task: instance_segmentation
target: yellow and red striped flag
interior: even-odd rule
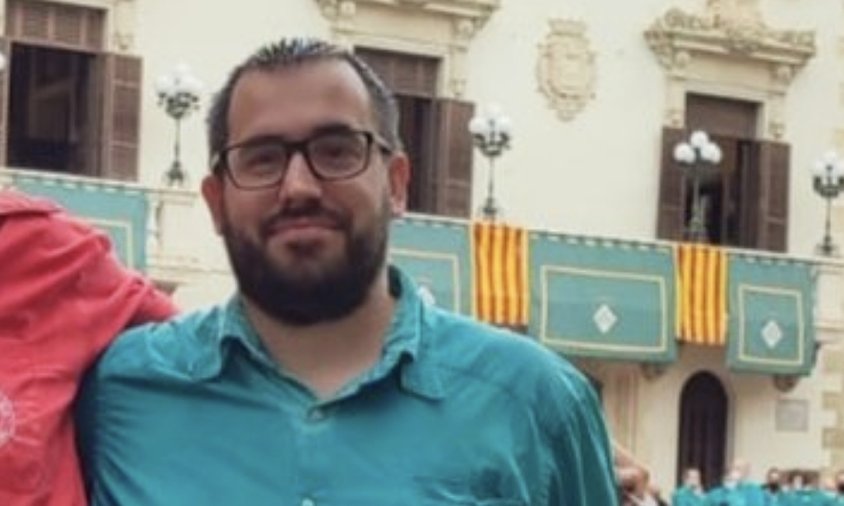
[[[474,278],[473,297],[473,307],[476,318],[496,325],[519,326],[526,326],[528,321],[528,240],[527,229],[489,222],[474,222],[472,230],[473,267]]]
[[[727,323],[726,304],[727,282],[727,256],[723,249],[709,245],[684,243],[677,246],[677,252],[678,334],[678,340],[702,345],[721,346],[725,344]]]

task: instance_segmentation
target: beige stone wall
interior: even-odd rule
[[[231,65],[260,44],[283,35],[306,34],[438,56],[448,61],[440,87],[444,96],[460,95],[479,104],[499,103],[515,124],[514,148],[500,160],[497,180],[505,217],[517,223],[560,231],[622,237],[653,238],[656,219],[660,131],[677,96],[673,95],[663,66],[645,41],[644,32],[671,7],[702,14],[705,2],[689,0],[665,0],[565,2],[504,0],[482,25],[446,25],[426,15],[424,23],[412,15],[389,15],[381,8],[366,15],[359,30],[344,24],[340,30],[316,0],[245,0],[237,3],[184,0],[177,2],[138,2],[136,46],[145,60],[142,163],[145,181],[157,181],[170,159],[172,126],[156,105],[152,88],[155,77],[187,61],[211,91],[218,89]],[[722,350],[685,348],[678,363],[656,378],[646,381],[637,365],[600,365],[598,375],[605,384],[605,404],[613,433],[652,466],[659,484],[672,488],[676,462],[677,402],[684,380],[703,367],[721,376],[730,393],[732,414],[728,455],[752,458],[757,479],[768,465],[838,466],[844,458],[842,412],[841,352],[826,348],[822,356],[825,378],[817,373],[786,394],[776,391],[769,377],[732,375],[724,369]],[[775,111],[782,119],[782,138],[792,144],[790,248],[793,253],[809,254],[822,233],[823,203],[812,193],[809,170],[813,161],[834,142],[844,143],[843,51],[844,15],[840,2],[800,2],[773,0],[756,3],[764,23],[777,28],[816,31],[816,56],[794,76]],[[177,298],[186,308],[217,300],[232,287],[222,249],[211,229],[203,204],[199,201],[180,218],[185,240],[193,242],[207,276],[177,291]],[[707,76],[723,74],[723,83],[695,78],[689,88],[766,101],[767,97],[748,84],[744,69],[726,62],[722,67],[704,68]],[[184,155],[195,188],[206,169],[203,111],[184,124]],[[810,407],[809,426],[804,433],[778,433],[773,422],[778,399],[805,400]],[[542,58],[551,48],[571,57],[569,66],[540,69]],[[481,202],[486,180],[486,162],[477,156],[475,202]],[[559,114],[567,101],[576,103],[571,114]],[[840,326],[829,324],[829,335],[840,335]],[[560,102],[549,98],[549,88],[561,95]],[[555,70],[568,78],[554,84]]]
[[[831,423],[824,429],[822,443],[823,447],[829,454],[828,466],[833,469],[844,469],[844,349],[838,348],[823,351],[822,369],[827,383],[823,396],[823,409],[831,414]]]
[[[458,94],[479,104],[498,102],[513,119],[515,130],[514,146],[498,163],[499,195],[506,218],[518,223],[553,229],[612,236],[653,238],[656,219],[660,131],[672,100],[664,69],[644,39],[644,32],[673,6],[692,13],[704,13],[704,2],[666,0],[570,2],[540,0],[528,2],[503,1],[484,23],[449,16],[447,25],[414,15],[411,6],[399,15],[387,15],[383,9],[365,16],[363,5],[379,2],[357,2],[357,12],[364,29],[339,34],[372,45],[441,56],[446,62],[441,90],[447,96]],[[213,2],[182,0],[178,2],[135,2],[134,47],[145,59],[142,162],[145,180],[156,181],[169,159],[172,127],[156,105],[152,87],[155,77],[186,61],[212,91],[218,88],[231,65],[259,44],[283,35],[302,34],[329,37],[338,36],[331,20],[316,0]],[[795,77],[781,106],[784,139],[793,145],[792,165],[790,247],[796,253],[809,253],[822,227],[822,203],[813,195],[807,173],[814,159],[833,142],[835,128],[841,128],[840,78],[839,60],[841,32],[839,2],[792,3],[781,0],[758,3],[763,20],[774,28],[816,31],[817,55]],[[556,104],[542,88],[540,65],[544,48],[560,22],[579,27],[581,34],[562,43],[572,51],[552,72],[566,77],[555,85],[565,104],[569,93],[579,108],[570,118],[562,117]],[[184,154],[195,182],[203,175],[206,162],[203,125],[199,117],[192,117],[184,125]],[[767,100],[742,84],[742,70],[723,65],[724,86],[709,82],[705,90]],[[474,202],[482,201],[487,165],[477,156]],[[565,87],[580,80],[587,84],[569,89]],[[380,36],[371,25],[384,26]],[[340,6],[356,2],[333,2]]]

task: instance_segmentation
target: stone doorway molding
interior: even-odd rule
[[[329,21],[335,41],[348,47],[358,46],[434,57],[441,59],[440,84],[441,96],[447,98],[462,98],[465,92],[466,76],[466,52],[473,37],[499,7],[501,0],[316,0],[324,17]]]
[[[665,126],[677,128],[684,126],[686,92],[693,92],[752,101],[762,104],[758,137],[773,140],[782,140],[785,130],[784,104],[788,89],[795,75],[816,52],[814,32],[789,29],[775,29],[766,25],[757,0],[708,0],[704,12],[700,14],[688,13],[678,8],[672,8],[654,22],[644,35],[651,49],[666,72],[667,80]]]

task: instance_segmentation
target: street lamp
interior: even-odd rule
[[[198,109],[200,96],[203,86],[201,82],[191,74],[189,67],[183,63],[176,66],[172,73],[160,76],[156,81],[155,88],[158,98],[158,103],[175,122],[175,131],[173,160],[163,179],[167,185],[173,187],[180,187],[185,185],[187,178],[180,160],[180,133],[181,121],[191,112]]]
[[[825,256],[838,256],[838,247],[832,242],[831,231],[831,201],[838,196],[844,186],[844,163],[839,158],[835,151],[829,151],[819,160],[815,164],[813,172],[813,187],[816,193],[826,200],[825,234],[817,249],[819,253]]]
[[[494,193],[494,160],[510,147],[512,125],[510,118],[502,114],[499,106],[491,105],[482,114],[474,116],[468,124],[468,129],[472,135],[473,143],[487,158],[489,162],[489,174],[486,199],[481,210],[483,217],[494,222],[500,210],[495,200]]]
[[[691,133],[688,141],[683,141],[675,145],[673,155],[674,160],[678,163],[679,167],[691,177],[693,182],[693,191],[692,214],[686,230],[686,239],[697,242],[706,242],[707,236],[705,217],[700,196],[700,180],[707,166],[714,167],[722,160],[722,152],[718,145],[711,141],[707,133],[701,130],[697,130]]]

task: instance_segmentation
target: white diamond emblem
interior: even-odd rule
[[[593,316],[593,320],[599,331],[603,334],[610,332],[619,319],[609,306],[605,304],[602,304],[595,312]]]
[[[762,329],[761,334],[763,339],[769,348],[770,349],[774,349],[783,338],[783,334],[782,330],[775,320],[769,320]]]

